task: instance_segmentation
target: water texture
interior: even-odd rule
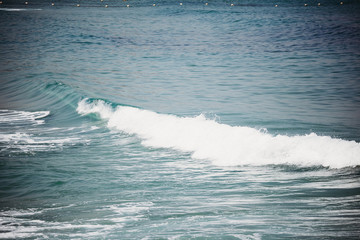
[[[0,239],[360,239],[360,14],[360,3],[356,1],[253,1],[247,0],[181,1],[115,0],[93,1],[24,1],[4,0],[0,8]]]

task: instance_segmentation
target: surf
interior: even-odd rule
[[[143,145],[150,148],[168,148],[190,153],[192,158],[210,160],[214,165],[225,166],[252,165],[256,166],[276,164],[296,165],[303,166],[320,166],[334,168],[354,167],[360,165],[360,144],[356,142],[324,136],[320,136],[315,133],[294,136],[280,135],[273,135],[258,129],[245,126],[232,126],[220,123],[201,114],[194,117],[182,117],[166,114],[162,114],[147,110],[126,106],[114,106],[102,100],[95,100],[83,99],[78,103],[77,112],[82,115],[95,114],[108,123],[106,127],[128,134],[135,135],[140,138]]]

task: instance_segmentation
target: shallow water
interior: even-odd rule
[[[19,1],[4,1],[0,8],[0,182],[0,239],[185,239],[358,239],[360,226],[360,185],[359,181],[360,149],[360,64],[360,4],[355,1],[327,1],[318,6],[316,2],[220,1],[198,2],[157,1],[155,8],[152,1],[83,1],[54,1],[54,7],[50,2],[30,1],[27,5]]]

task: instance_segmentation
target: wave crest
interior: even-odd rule
[[[101,100],[89,101],[85,99],[79,102],[77,112],[84,115],[95,113],[108,122],[108,127],[122,131],[129,134],[134,134],[143,140],[142,144],[149,147],[160,148],[169,148],[192,153],[192,157],[198,159],[208,159],[217,165],[229,166],[236,165],[253,165],[286,164],[306,166],[320,165],[332,168],[340,168],[360,165],[360,144],[354,141],[349,141],[323,136],[319,136],[314,133],[301,136],[272,135],[263,131],[248,127],[240,126],[231,126],[219,123],[214,120],[206,119],[203,114],[195,117],[181,117],[165,114],[160,114],[147,110],[124,106],[119,106],[115,108]]]

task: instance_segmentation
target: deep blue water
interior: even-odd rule
[[[354,0],[336,1],[273,1],[159,1],[109,1],[22,1],[2,0],[0,11],[0,239],[360,239],[360,3]]]

